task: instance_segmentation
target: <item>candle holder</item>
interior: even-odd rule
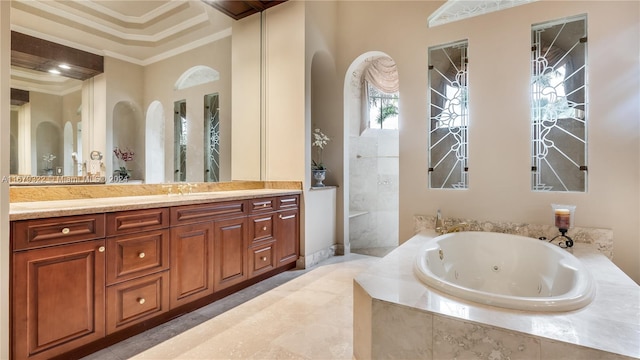
[[[552,204],[552,208],[554,209],[554,215],[555,225],[561,233],[548,241],[551,242],[558,238],[562,238],[565,240],[558,243],[559,246],[565,248],[569,248],[574,245],[574,241],[568,236],[566,234],[572,226],[575,209],[575,205],[562,205]]]

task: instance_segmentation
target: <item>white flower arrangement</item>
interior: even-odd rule
[[[327,136],[317,127],[312,134],[313,138],[312,146],[318,148],[318,161],[312,159],[312,170],[326,170],[326,168],[322,161],[322,153],[324,148],[328,143],[331,139]]]

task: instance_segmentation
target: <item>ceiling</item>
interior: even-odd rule
[[[46,48],[70,47],[87,53],[86,57],[95,62],[95,55],[106,56],[145,66],[231,35],[231,26],[234,21],[276,5],[287,0],[261,0],[257,1],[217,0],[152,0],[11,0],[11,20],[12,44],[12,64],[12,76],[12,86],[27,90],[61,94],[77,90],[80,86],[78,82],[44,72],[56,60],[39,50]],[[84,73],[75,78],[81,80],[96,74],[95,69],[75,68]],[[34,37],[47,41],[36,44]],[[19,46],[23,50],[13,50]],[[102,72],[101,66],[97,73]]]
[[[224,13],[199,0],[83,0],[79,1],[57,0],[11,0],[11,29],[24,34],[40,38],[95,54],[112,57],[142,65],[146,65],[230,35],[233,21],[232,16],[238,19],[283,1],[221,1],[215,5],[220,9],[229,8]]]

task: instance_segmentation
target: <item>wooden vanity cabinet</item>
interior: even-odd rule
[[[105,239],[101,239],[79,242],[75,236],[70,244],[18,251],[14,251],[12,259],[12,324],[12,358],[17,359],[48,359],[105,337]],[[12,223],[14,229],[32,225],[44,222],[39,219]],[[20,235],[12,232],[13,245],[23,243],[24,239],[20,239]]]
[[[247,234],[247,201],[243,200],[171,207],[171,291],[170,298],[171,308],[175,308],[239,283],[247,279],[247,262],[245,254]]]
[[[106,277],[107,281],[106,298],[107,311],[106,316],[106,326],[107,334],[111,334],[161,314],[169,310],[169,235],[169,208],[164,208],[124,211],[106,214],[107,228],[107,250]]]
[[[293,267],[298,257],[299,241],[299,194],[179,206],[16,221],[11,222],[12,273],[11,310],[11,358],[18,359],[77,358],[220,298],[269,276]]]
[[[284,196],[278,198],[277,215],[275,219],[274,234],[276,241],[276,267],[282,266],[296,262],[298,258],[299,248],[299,201],[300,199],[298,195]]]

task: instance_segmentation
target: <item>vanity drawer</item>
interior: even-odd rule
[[[117,235],[169,227],[169,208],[157,208],[155,209],[150,209],[126,211],[111,213],[107,213],[106,218],[107,224],[106,231],[108,236]]]
[[[104,214],[93,214],[89,215],[83,215],[27,220],[14,221],[11,226],[13,250],[21,250],[76,242],[97,239],[105,237],[105,218]]]
[[[257,246],[249,247],[249,278],[256,276],[269,271],[275,268],[276,261],[275,240]]]
[[[261,198],[249,200],[249,211],[252,213],[258,213],[265,212],[274,211],[276,207],[276,203],[274,198]]]
[[[107,287],[107,335],[150,318],[167,311],[169,308],[169,279],[168,272],[167,271]]]
[[[282,196],[277,198],[277,205],[279,210],[288,209],[298,208],[299,206],[299,195],[291,195],[289,196]]]
[[[171,226],[201,222],[210,221],[220,218],[225,218],[235,216],[241,216],[247,213],[246,201],[225,201],[227,202],[222,202],[202,204],[171,207]]]
[[[125,235],[107,238],[107,285],[169,269],[169,229],[162,229],[160,230],[153,230],[142,233]]]
[[[250,217],[249,236],[251,242],[253,243],[271,239],[273,239],[274,221],[275,213],[270,214],[260,215],[255,215]]]

